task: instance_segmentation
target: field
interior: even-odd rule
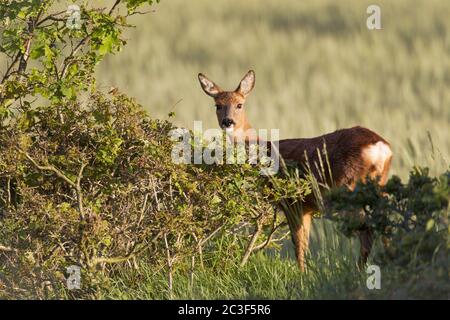
[[[0,141],[6,145],[0,152],[6,160],[0,159],[0,213],[13,212],[1,221],[0,262],[9,261],[0,267],[0,297],[128,299],[351,299],[444,298],[450,287],[441,263],[417,254],[417,265],[413,262],[404,268],[382,268],[382,290],[367,290],[367,273],[357,267],[359,248],[358,239],[345,237],[333,222],[318,217],[313,225],[307,272],[299,272],[289,237],[277,249],[269,248],[253,254],[245,266],[240,266],[240,257],[229,257],[226,244],[233,243],[230,253],[245,242],[220,235],[208,249],[204,265],[189,265],[191,257],[180,249],[180,267],[165,266],[165,254],[170,251],[167,239],[159,236],[168,234],[174,249],[181,240],[194,244],[190,233],[169,229],[178,222],[173,212],[184,218],[196,211],[207,214],[218,211],[195,197],[172,201],[172,177],[183,186],[197,185],[188,194],[211,196],[228,188],[221,173],[214,175],[204,168],[199,176],[175,167],[147,146],[154,142],[162,153],[166,151],[159,122],[144,128],[157,133],[147,140],[136,112],[128,115],[122,111],[136,106],[123,96],[114,94],[111,101],[94,95],[99,109],[85,117],[84,95],[61,96],[49,107],[23,111],[25,116],[17,125],[17,141],[33,155],[63,168],[73,175],[65,177],[55,168],[36,164],[30,156],[20,158],[9,144],[8,123],[2,128],[3,115],[0,111]],[[380,0],[382,30],[369,30],[366,26],[368,0],[316,0],[312,1],[276,0],[163,0],[148,8],[151,13],[133,15],[129,21],[137,27],[126,30],[127,45],[120,52],[107,55],[96,68],[95,88],[107,93],[112,86],[138,101],[153,119],[168,120],[177,126],[192,129],[194,121],[203,121],[203,128],[218,128],[213,102],[200,88],[196,75],[201,71],[224,89],[234,89],[249,68],[256,71],[256,86],[244,106],[253,127],[264,129],[280,129],[280,138],[313,137],[339,129],[359,125],[370,128],[389,141],[394,153],[391,175],[397,175],[406,183],[414,166],[428,167],[433,178],[449,169],[450,159],[450,2],[445,0]],[[77,294],[60,287],[65,266],[76,262],[91,267],[89,287]],[[133,260],[122,249],[134,248],[134,236],[160,255],[156,258],[149,255]],[[21,208],[12,204],[10,188],[13,180],[25,191]],[[109,254],[127,258],[98,269],[90,257],[108,260]],[[436,218],[436,237],[443,235],[441,225],[448,225],[448,208],[440,211],[445,218]],[[369,263],[378,263],[373,257],[383,251],[381,239],[377,239]],[[121,111],[119,124],[109,122],[109,109]],[[5,235],[15,239],[10,242],[24,247],[22,251],[3,245]],[[137,170],[134,161],[140,157],[149,161],[145,169]],[[20,283],[22,274],[24,289],[9,288],[5,283]],[[209,190],[198,177],[205,177],[214,185]],[[113,0],[97,1],[95,6],[111,6]],[[252,198],[243,196],[235,202],[251,203]],[[193,236],[203,220],[196,217]],[[135,213],[156,224],[149,227]],[[91,234],[84,232],[87,213]],[[46,290],[47,278],[58,285]],[[135,192],[135,181],[140,181],[143,191]],[[157,234],[153,244],[144,232]],[[0,60],[0,76],[6,68],[6,62]],[[192,227],[189,218],[178,225]],[[61,103],[61,109],[68,114],[57,119]],[[156,179],[156,188],[144,195]],[[167,207],[163,216],[159,200]],[[36,59],[46,58],[42,49]],[[410,272],[420,269],[426,276]],[[37,137],[32,144],[26,135]],[[220,220],[229,213],[222,209]],[[18,254],[12,260],[6,254]],[[79,147],[87,140],[88,148]]]
[[[256,1],[199,0],[193,1],[169,0],[153,6],[154,13],[136,17],[131,21],[138,27],[126,36],[129,40],[127,48],[116,56],[111,56],[100,65],[98,85],[107,89],[114,85],[138,99],[154,117],[166,118],[169,111],[175,111],[174,124],[192,129],[194,120],[202,120],[205,128],[218,128],[212,100],[202,92],[196,74],[203,72],[225,89],[234,89],[247,70],[254,69],[256,73],[256,86],[248,99],[246,108],[251,124],[257,128],[279,128],[281,138],[315,136],[341,128],[360,125],[373,129],[390,142],[394,152],[392,173],[405,177],[413,165],[429,166],[435,175],[448,167],[450,158],[450,79],[448,71],[450,67],[450,23],[445,13],[450,10],[450,3],[442,0],[422,1],[379,1],[382,17],[382,30],[369,31],[366,27],[366,8],[372,2],[356,0],[335,1],[331,0],[305,1]]]
[[[205,127],[217,128],[217,123],[212,100],[202,92],[196,77],[198,72],[203,72],[225,89],[234,89],[247,69],[254,69],[256,73],[256,86],[249,98],[246,108],[252,125],[258,128],[280,128],[281,138],[314,136],[341,128],[361,124],[379,133],[391,143],[394,153],[392,173],[405,178],[413,165],[429,166],[434,175],[448,168],[450,157],[450,87],[450,22],[445,13],[450,10],[448,1],[378,1],[382,11],[382,30],[369,31],[366,27],[366,8],[372,2],[356,0],[282,1],[258,1],[198,0],[194,1],[170,0],[154,6],[154,13],[133,19],[138,28],[130,32],[127,50],[103,61],[98,70],[99,86],[115,86],[135,97],[147,108],[151,116],[167,119],[168,112],[175,111],[174,124],[191,129],[195,120],[202,120]],[[300,275],[292,259],[278,261],[259,254],[244,271],[237,267],[222,274],[199,274],[194,290],[188,290],[187,276],[179,275],[173,297],[166,290],[166,280],[163,274],[158,280],[127,279],[111,296],[117,298],[287,298],[364,298],[365,276],[353,277],[357,244],[339,235],[332,225],[319,220],[313,231],[311,269],[308,275]],[[140,282],[139,288],[125,294],[124,288]],[[398,290],[400,299],[403,291],[399,286]]]

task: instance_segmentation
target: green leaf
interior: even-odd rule
[[[114,37],[110,34],[102,39],[102,43],[99,47],[98,52],[100,55],[104,55],[108,53],[112,52],[115,42],[115,41]]]
[[[68,87],[63,85],[61,88],[61,93],[66,97],[69,99],[71,99],[75,97],[75,89],[72,87]]]
[[[426,231],[428,231],[432,230],[433,226],[434,228],[435,223],[434,219],[429,219],[426,224]]]
[[[31,51],[30,56],[33,59],[37,59],[45,55],[45,46],[43,45],[38,45],[40,46],[36,47]]]
[[[216,195],[214,195],[211,201],[211,204],[214,204],[212,205],[220,203],[222,200]]]

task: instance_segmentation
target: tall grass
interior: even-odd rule
[[[450,9],[450,2],[442,0],[418,0],[378,1],[382,11],[382,30],[370,31],[366,28],[366,7],[373,2],[366,0],[268,1],[208,0],[166,0],[153,7],[156,13],[135,17],[134,22],[139,27],[128,34],[129,44],[126,50],[102,64],[98,70],[100,87],[118,86],[148,107],[151,114],[157,117],[165,117],[173,108],[177,116],[173,119],[177,125],[191,128],[194,120],[202,120],[205,127],[217,127],[212,101],[201,90],[196,78],[197,72],[204,72],[225,89],[234,89],[245,72],[251,68],[255,69],[257,81],[246,107],[251,123],[258,128],[281,128],[281,138],[315,136],[340,128],[359,124],[375,130],[390,142],[394,151],[393,172],[405,177],[411,166],[417,164],[430,166],[435,175],[448,166],[450,159],[450,71],[450,22],[446,14]],[[427,131],[433,139],[433,149]]]
[[[290,244],[286,243],[286,248],[279,253],[270,254],[259,252],[251,257],[248,264],[242,267],[238,264],[229,266],[223,270],[215,270],[208,268],[197,270],[194,275],[194,284],[191,285],[187,272],[178,271],[175,275],[173,291],[168,291],[166,273],[149,269],[145,264],[141,264],[138,271],[118,275],[112,282],[110,289],[102,293],[101,298],[112,299],[258,299],[331,299],[360,298],[367,297],[369,292],[365,287],[365,273],[358,270],[356,255],[353,254],[354,246],[349,245],[349,241],[336,233],[331,223],[319,221],[315,225],[315,233],[313,233],[311,256],[308,260],[308,270],[305,274],[300,272],[294,259],[290,259]]]

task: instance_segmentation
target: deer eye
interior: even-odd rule
[[[238,104],[237,107],[239,109],[243,108],[242,107],[242,104]]]
[[[222,108],[222,105],[216,105],[216,109],[219,110],[223,109]]]

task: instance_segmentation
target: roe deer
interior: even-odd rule
[[[352,128],[342,129],[318,137],[301,139],[287,139],[279,141],[279,152],[284,160],[296,161],[300,168],[307,160],[312,163],[321,161],[318,152],[325,145],[332,178],[326,182],[336,186],[346,186],[352,190],[359,179],[364,181],[366,177],[379,178],[379,184],[384,185],[387,180],[392,158],[392,153],[389,143],[371,130],[358,126]],[[233,138],[248,141],[258,139],[251,127],[245,112],[244,104],[248,95],[255,85],[255,74],[251,69],[244,77],[235,91],[224,91],[200,72],[198,76],[202,88],[206,94],[214,98],[219,125]],[[305,254],[308,249],[309,237],[312,215],[318,208],[312,195],[305,199],[301,224],[293,232],[292,237],[295,247],[297,261],[301,270],[305,270]],[[364,227],[359,231],[360,247],[360,264],[364,265],[370,253],[373,241],[373,233],[370,228]],[[314,176],[319,180],[320,173],[311,166]]]

